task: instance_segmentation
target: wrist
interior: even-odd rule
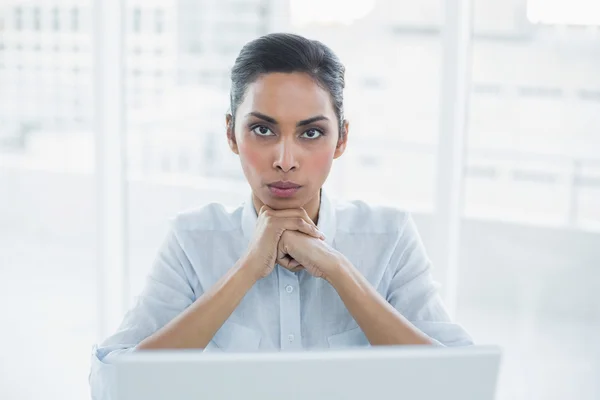
[[[329,267],[328,267],[325,279],[334,287],[342,280],[347,276],[348,270],[351,266],[350,262],[341,254],[339,254],[333,257],[332,256],[332,261]]]
[[[253,284],[263,278],[262,273],[257,267],[258,264],[252,256],[251,254],[247,254],[238,261],[236,266],[237,272],[238,272]]]

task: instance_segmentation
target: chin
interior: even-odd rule
[[[303,198],[298,197],[287,198],[283,198],[275,197],[269,194],[267,199],[267,201],[263,203],[274,209],[280,209],[299,208],[304,206],[308,202]]]

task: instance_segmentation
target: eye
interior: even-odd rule
[[[260,125],[253,127],[252,130],[253,133],[259,136],[272,136],[274,135],[272,131],[267,127],[262,125]]]
[[[314,139],[318,138],[323,135],[323,132],[321,130],[313,128],[311,128],[303,133],[301,136],[301,137],[309,139]]]

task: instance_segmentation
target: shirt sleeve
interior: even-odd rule
[[[416,327],[431,338],[439,345],[446,346],[464,346],[473,344],[472,338],[459,324],[452,322],[448,313],[438,292],[439,285],[433,280],[431,273],[431,264],[412,217],[407,215],[400,231],[398,241],[390,262],[389,268],[392,275],[387,295],[387,301]]]
[[[102,343],[94,346],[92,350],[91,369],[89,376],[92,399],[97,400],[107,400],[114,399],[115,373],[114,360],[120,355],[133,351],[140,342],[161,328],[191,305],[196,300],[196,294],[193,289],[196,285],[197,277],[178,239],[176,230],[173,226],[162,246],[146,280],[145,287],[137,298],[134,306],[127,312],[116,333],[109,337]]]

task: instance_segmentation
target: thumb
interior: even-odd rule
[[[286,244],[283,239],[284,235],[280,235],[277,245],[277,249],[279,257],[282,257],[286,255],[287,253],[287,248]]]
[[[263,213],[268,210],[273,210],[270,207],[265,204],[263,204],[258,212],[258,216],[259,216]]]

